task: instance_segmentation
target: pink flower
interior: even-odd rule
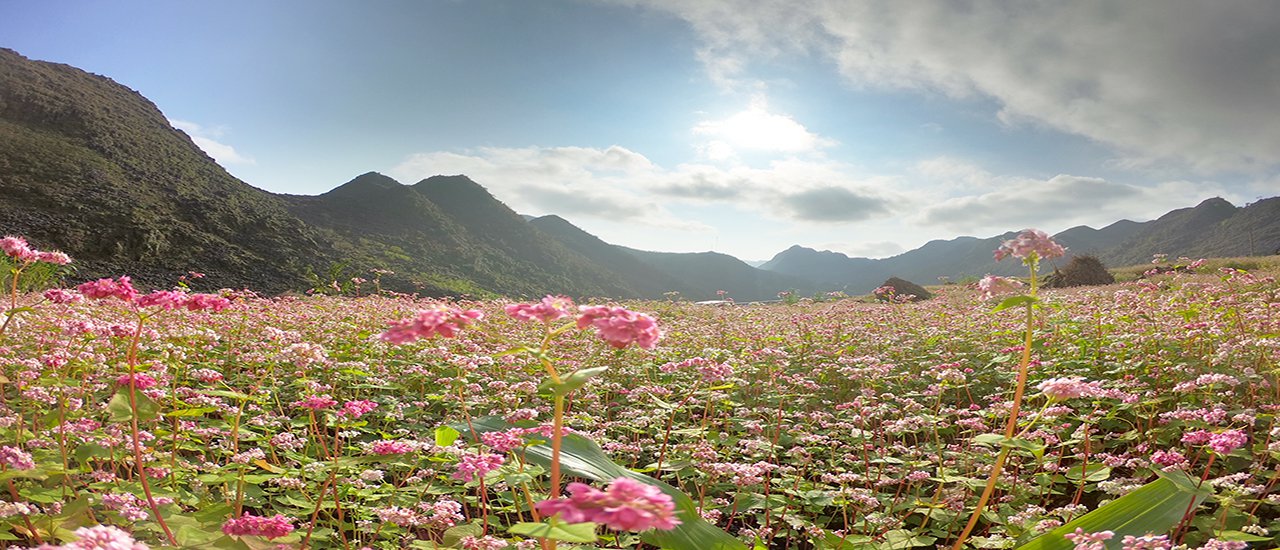
[[[1123,550],[1168,550],[1172,545],[1168,540],[1168,535],[1156,535],[1148,534],[1140,537],[1126,536],[1122,539],[1121,546]]]
[[[37,261],[58,265],[66,265],[71,263],[72,259],[65,253],[58,251],[40,251],[37,255]]]
[[[138,307],[157,307],[164,310],[170,310],[180,308],[184,306],[187,300],[187,294],[177,291],[161,290],[137,297],[134,302]]]
[[[409,443],[401,441],[376,441],[370,447],[369,452],[376,455],[404,454],[413,451],[415,447]]]
[[[1016,292],[1023,286],[1022,282],[1015,279],[997,276],[988,274],[977,282],[978,289],[982,291],[984,299],[988,299],[997,295],[1002,294]]]
[[[1041,259],[1061,257],[1065,254],[1065,249],[1044,232],[1036,229],[1026,229],[1015,238],[1003,242],[1001,246],[993,253],[994,257],[997,262],[1010,255],[1024,260],[1034,254]]]
[[[1163,467],[1167,467],[1177,465],[1184,463],[1186,459],[1184,455],[1177,451],[1166,451],[1162,450],[1154,453],[1151,458],[1152,462]]]
[[[21,262],[29,262],[38,261],[40,252],[30,247],[26,240],[20,237],[7,236],[0,240],[0,250],[4,250],[5,254]]]
[[[338,414],[345,417],[354,419],[362,416],[367,413],[373,411],[379,405],[375,402],[367,400],[354,400],[344,403],[342,409]]]
[[[461,456],[456,472],[450,477],[467,482],[471,481],[477,476],[483,478],[483,476],[499,467],[505,462],[505,458],[501,455],[486,453],[468,453]]]
[[[77,286],[77,290],[83,295],[91,299],[102,299],[117,298],[126,302],[133,302],[139,293],[132,287],[129,276],[122,276],[117,280],[106,278],[91,282],[87,282]]]
[[[1185,433],[1181,439],[1184,444],[1197,445],[1208,443],[1213,437],[1213,433],[1206,430],[1198,430],[1186,433]]]
[[[229,520],[222,525],[223,534],[235,536],[260,536],[270,539],[286,536],[294,530],[291,519],[281,514],[269,518],[246,514],[238,518]]]
[[[1055,378],[1043,381],[1036,387],[1052,401],[1058,401],[1081,397],[1099,397],[1105,394],[1104,390],[1100,387],[1100,382],[1087,382],[1079,377],[1068,377],[1064,378]]]
[[[293,402],[291,406],[302,408],[308,408],[316,411],[329,408],[335,406],[338,402],[330,396],[326,395],[313,395],[298,401]]]
[[[1242,430],[1228,430],[1223,432],[1214,434],[1209,438],[1208,446],[1215,452],[1221,455],[1228,454],[1246,444],[1248,440],[1248,436]]]
[[[149,375],[140,373],[122,375],[116,379],[116,384],[128,387],[131,383],[136,389],[143,390],[154,387],[159,384],[156,379]]]
[[[450,338],[454,337],[460,328],[483,317],[483,313],[477,310],[464,310],[443,304],[437,304],[431,309],[419,311],[415,317],[393,322],[388,330],[380,335],[381,339],[393,344],[403,344],[412,342],[420,338],[428,338],[437,334],[443,337]]]
[[[644,349],[652,349],[660,337],[661,333],[655,320],[648,315],[631,311],[621,307],[597,306],[584,306],[580,308],[581,313],[577,320],[578,329],[594,326],[601,338],[613,347],[621,349],[632,343]]]
[[[654,528],[664,530],[673,529],[682,522],[675,517],[673,499],[656,487],[622,476],[612,481],[604,492],[581,483],[570,483],[567,488],[571,497],[540,502],[535,505],[539,513],[549,516],[559,513],[564,521],[571,523],[593,522],[603,524],[615,530],[632,531],[643,531]]]
[[[1082,528],[1077,528],[1075,532],[1063,535],[1066,539],[1074,544],[1074,550],[1105,550],[1105,541],[1114,537],[1113,531],[1104,531],[1092,533],[1085,533]]]
[[[211,310],[215,312],[219,312],[230,306],[230,300],[219,295],[200,293],[187,296],[185,307],[191,311],[196,311]]]
[[[511,304],[504,307],[505,312],[514,318],[525,321],[537,321],[548,323],[569,315],[574,302],[568,297],[548,295],[539,302],[531,304]]]
[[[501,453],[505,453],[524,445],[523,430],[519,428],[515,428],[510,430],[499,432],[485,432],[480,435],[481,441],[486,445]]]
[[[40,545],[36,550],[149,550],[148,545],[137,541],[127,532],[113,526],[99,525],[95,526],[78,528],[73,532],[79,539],[59,546],[46,544]]]
[[[0,464],[9,469],[20,470],[31,470],[37,468],[32,456],[28,453],[18,448],[10,446],[0,446]]]
[[[82,299],[82,296],[71,290],[58,288],[47,289],[43,294],[43,297],[53,303],[60,304],[66,304],[78,302]]]

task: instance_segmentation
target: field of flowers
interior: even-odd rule
[[[584,309],[556,296],[539,302],[438,302],[401,296],[265,298],[242,292],[176,291],[140,293],[121,278],[45,292],[6,292],[0,361],[0,546],[60,548],[571,548],[826,548],[892,550],[935,547],[1014,548],[1108,504],[1131,505],[1120,516],[1146,521],[1171,505],[1151,502],[1161,479],[1176,510],[1161,533],[1113,523],[1069,537],[1080,548],[1127,547],[1272,548],[1280,542],[1280,426],[1275,425],[1280,403],[1280,286],[1270,274],[1227,271],[1171,274],[1113,286],[1038,292],[1038,300],[1000,301],[975,288],[945,286],[926,302],[835,300],[715,308],[680,302],[606,303]],[[1071,549],[1060,533],[1031,544]],[[971,534],[961,535],[984,494]],[[1145,499],[1116,500],[1145,486]],[[1031,349],[1023,347],[1028,319],[1033,329]],[[1026,351],[1026,383],[1017,384]]]

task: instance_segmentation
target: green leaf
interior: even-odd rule
[[[1011,296],[1003,300],[993,309],[993,312],[997,312],[1014,307],[1023,306],[1030,306],[1039,302],[1039,299],[1035,297],[1027,295]]]
[[[1207,485],[1199,486],[1198,481],[1184,472],[1160,474],[1161,477],[1087,514],[1033,540],[1018,550],[1070,550],[1075,546],[1062,535],[1075,532],[1077,528],[1089,533],[1111,530],[1115,534],[1108,546],[1117,547],[1124,536],[1138,536],[1167,533],[1181,520],[1185,512],[1212,494],[1212,489]]]
[[[126,422],[133,418],[133,411],[130,405],[129,387],[121,387],[113,396],[108,403],[109,421],[114,422]],[[134,391],[138,412],[138,419],[143,422],[153,420],[159,415],[160,407],[156,402],[140,391]]]
[[[200,407],[196,408],[189,408],[176,410],[164,413],[165,416],[170,417],[195,417],[202,416],[210,412],[218,411],[218,409],[214,407]]]
[[[1044,453],[1045,447],[1042,443],[1014,437],[1012,438],[999,434],[987,433],[989,434],[981,434],[974,437],[974,442],[983,445],[1005,447],[1027,451],[1038,459],[1042,458]]]
[[[461,433],[460,431],[448,426],[441,426],[436,428],[435,433],[435,444],[441,447],[449,447],[457,440]]]
[[[474,522],[454,526],[444,531],[443,536],[443,544],[448,547],[453,547],[457,546],[461,539],[468,536],[479,538],[484,534],[484,529],[482,525]]]
[[[620,477],[628,477],[657,487],[673,498],[677,517],[682,523],[673,530],[665,531],[652,530],[642,533],[641,538],[647,543],[661,548],[675,550],[745,550],[746,546],[734,537],[702,519],[698,513],[696,505],[688,496],[678,489],[664,482],[633,472],[609,459],[597,444],[586,438],[576,434],[570,434],[563,437],[560,461],[562,470],[567,474],[606,483]],[[548,443],[526,446],[524,452],[526,461],[549,468],[551,451]],[[477,432],[503,431],[513,427],[501,418],[489,416],[472,420],[472,425]]]
[[[561,382],[557,384],[549,380],[542,382],[540,389],[548,389],[557,395],[567,395],[581,387],[592,378],[608,370],[608,367],[594,367],[592,368],[581,369],[562,378]]]
[[[1077,482],[1082,480],[1088,482],[1096,482],[1103,481],[1110,478],[1111,472],[1111,468],[1099,463],[1088,464],[1087,473],[1085,471],[1084,465],[1077,465],[1070,468],[1063,474],[1069,479]]]
[[[585,543],[596,542],[597,538],[595,531],[597,524],[588,522],[584,523],[568,524],[554,518],[548,523],[535,523],[525,522],[514,524],[508,529],[510,533],[532,537],[544,538],[567,542],[581,542]]]

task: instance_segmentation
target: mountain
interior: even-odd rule
[[[1147,263],[1156,253],[1196,258],[1280,253],[1280,197],[1258,201],[1241,209],[1220,198],[1209,199],[1196,206],[1172,211],[1155,220],[1140,223],[1122,219],[1099,230],[1080,225],[1058,233],[1053,237],[1069,251],[1067,257],[1045,262],[1041,270],[1049,271],[1078,254],[1095,255],[1110,267]],[[780,253],[761,267],[775,272],[809,277],[828,287],[841,288],[850,293],[868,293],[888,276],[896,276],[922,284],[929,284],[941,277],[957,280],[980,277],[988,273],[1000,275],[1022,275],[1025,268],[1015,261],[995,262],[991,254],[1002,242],[1014,236],[1016,231],[986,238],[965,237],[932,241],[917,249],[885,259],[851,258],[843,254],[794,246]]]
[[[808,295],[816,292],[819,286],[807,279],[755,268],[731,256],[715,252],[685,253],[652,252],[619,247],[645,263],[684,282],[695,290],[682,293],[685,298],[696,300],[710,300],[719,298],[718,290],[726,290],[728,297],[741,302],[749,301],[776,300],[779,291],[795,291],[802,295]]]
[[[291,214],[282,199],[247,185],[226,173],[184,134],[172,128],[156,106],[136,92],[102,77],[65,65],[30,61],[11,50],[0,49],[0,188],[5,200],[0,201],[0,231],[27,236],[40,247],[59,248],[74,256],[80,278],[126,274],[167,286],[190,269],[207,273],[207,284],[275,292],[304,285],[306,266],[328,262],[332,245],[325,237]]]
[[[556,215],[548,215],[529,220],[532,226],[597,264],[610,266],[613,270],[623,276],[626,283],[643,296],[658,297],[667,292],[674,291],[686,296],[702,294],[691,282],[683,281],[673,275],[645,262],[622,247],[608,243],[585,231]]]

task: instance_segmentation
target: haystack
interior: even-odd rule
[[[1087,255],[1075,256],[1067,266],[1046,278],[1043,286],[1050,288],[1064,288],[1068,287],[1102,285],[1115,283],[1115,279],[1098,258]]]
[[[923,287],[915,283],[899,278],[895,276],[888,279],[881,285],[881,288],[888,287],[893,289],[893,296],[915,296],[909,300],[915,302],[932,298],[932,294]],[[878,294],[877,297],[882,300],[889,300],[892,298],[885,294]]]

